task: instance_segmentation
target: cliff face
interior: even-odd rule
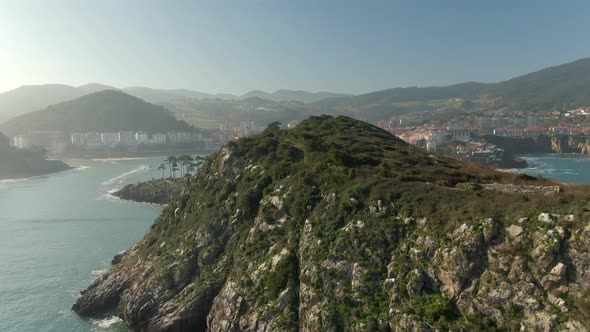
[[[276,331],[459,330],[584,330],[590,326],[590,273],[590,206],[587,187],[567,187],[552,195],[511,193],[471,189],[463,183],[517,183],[531,185],[550,185],[533,178],[500,173],[484,167],[429,155],[372,126],[347,118],[315,117],[288,131],[271,126],[261,135],[231,143],[209,159],[179,199],[169,205],[141,241],[113,261],[113,268],[90,286],[72,308],[80,315],[89,316],[115,310],[133,330],[145,331]]]
[[[508,155],[535,153],[573,153],[590,154],[590,137],[565,135],[557,136],[544,136],[533,138],[514,138],[489,135],[484,136],[484,140],[502,147]]]
[[[573,153],[590,154],[590,138],[581,136],[557,136],[551,138],[551,151],[558,153]]]

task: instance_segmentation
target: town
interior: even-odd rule
[[[252,135],[257,133],[264,129],[263,125],[258,127],[254,121],[242,121],[238,123],[222,122],[219,130],[207,131],[177,131],[148,133],[144,131],[80,132],[67,133],[62,131],[34,131],[12,137],[9,144],[20,149],[27,149],[36,147],[45,149],[50,157],[58,156],[110,152],[134,153],[175,150],[193,150],[199,152],[208,152],[216,150],[224,144],[231,140]]]
[[[580,107],[575,109],[551,112],[544,116],[522,112],[517,116],[506,117],[500,116],[468,116],[452,118],[446,121],[426,120],[420,121],[416,119],[395,117],[377,122],[374,124],[391,132],[410,144],[423,148],[431,152],[435,152],[480,163],[496,165],[501,163],[504,159],[504,150],[500,147],[486,141],[485,136],[495,136],[515,138],[537,138],[543,136],[583,136],[590,135],[590,122],[587,118],[590,114],[590,107]]]

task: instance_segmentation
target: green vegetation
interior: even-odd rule
[[[551,111],[556,108],[590,105],[589,77],[590,73],[590,57],[573,62],[548,68],[511,79],[503,82],[486,84],[474,82],[469,82],[441,87],[419,87],[397,88],[374,92],[349,98],[327,100],[318,102],[315,109],[324,113],[335,114],[343,114],[370,121],[386,119],[394,115],[398,116],[409,113],[429,113],[434,116],[449,112],[468,112],[474,109],[482,109],[488,111],[508,112],[513,111]]]
[[[50,131],[54,130],[67,132],[116,131],[122,131],[129,130],[133,131],[164,132],[174,130],[192,130],[186,122],[176,120],[173,114],[163,107],[147,103],[140,99],[115,90],[106,90],[81,97],[77,99],[50,106],[45,109],[16,117],[1,125],[0,129],[9,134],[17,134],[32,131]]]
[[[189,118],[184,118],[183,120],[193,127],[211,130],[215,130],[219,129],[219,124],[220,124],[218,120],[202,117],[191,117]]]
[[[183,155],[181,156],[171,156],[167,158],[158,166],[158,170],[162,172],[162,178],[165,178],[165,172],[168,168],[170,178],[176,178],[177,171],[181,177],[190,176],[194,175],[198,168],[203,162],[203,158],[198,156],[193,158],[192,156],[188,155]]]
[[[312,330],[342,331],[353,330],[513,330],[527,315],[521,303],[541,302],[537,310],[551,305],[539,295],[550,289],[543,275],[559,261],[571,263],[566,245],[546,248],[538,244],[542,238],[562,234],[582,234],[590,218],[589,186],[562,185],[562,192],[549,195],[494,192],[473,184],[498,183],[544,186],[556,184],[545,179],[500,172],[487,167],[427,153],[374,126],[346,117],[319,116],[310,118],[291,130],[281,129],[278,123],[271,123],[262,134],[229,143],[219,152],[208,158],[196,176],[187,178],[185,193],[167,208],[142,240],[113,270],[109,277],[83,295],[80,303],[91,302],[102,291],[108,292],[121,280],[130,285],[141,283],[144,287],[131,288],[121,287],[123,310],[130,326],[141,329],[147,321],[132,321],[142,309],[129,300],[151,295],[162,300],[157,307],[176,308],[175,317],[184,317],[188,312],[209,318],[209,324],[251,322],[257,326],[271,322],[270,329],[283,331]],[[540,212],[548,212],[575,217],[550,224],[536,219]],[[515,283],[529,288],[521,291],[528,300],[517,299],[505,305],[499,295],[518,293]],[[558,324],[571,319],[585,319],[582,313],[572,311],[555,318]],[[521,231],[514,242],[505,228],[516,225]],[[162,321],[161,311],[154,308],[150,323]],[[517,260],[529,264],[512,273]],[[582,253],[588,244],[570,243]],[[533,249],[548,252],[552,254],[535,254]],[[536,272],[541,263],[549,267]],[[527,216],[531,222],[517,222]],[[515,273],[517,281],[506,278]],[[569,303],[582,301],[575,296]],[[549,238],[546,243],[560,243]],[[136,273],[145,268],[149,273]],[[198,309],[189,306],[197,302]]]

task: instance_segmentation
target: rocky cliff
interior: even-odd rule
[[[115,311],[135,331],[387,331],[478,330],[585,331],[590,325],[590,250],[590,190],[583,186],[565,186],[549,194],[480,190],[476,184],[500,183],[533,186],[555,185],[544,180],[496,172],[488,168],[428,154],[375,127],[346,117],[312,117],[289,131],[271,125],[260,135],[228,144],[220,152],[210,157],[180,198],[169,205],[140,242],[113,260],[113,267],[85,290],[72,309],[82,316],[93,316]]]
[[[508,155],[535,153],[573,153],[590,154],[590,137],[565,135],[555,136],[544,136],[532,138],[518,138],[504,137],[489,135],[485,135],[483,140],[502,147]]]
[[[164,205],[177,200],[181,195],[185,187],[190,180],[185,178],[171,178],[167,179],[160,179],[134,184],[130,184],[113,194],[115,196],[125,200],[129,200],[137,202],[150,203]]]
[[[551,151],[558,153],[573,153],[590,154],[590,138],[583,136],[567,136],[562,136],[551,137]]]

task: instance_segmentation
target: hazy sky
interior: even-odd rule
[[[468,0],[396,1],[244,0],[226,1],[72,0],[0,1],[0,92],[26,84],[61,83],[75,85],[96,82],[122,87],[137,85],[159,88],[188,88],[206,92],[243,93],[253,89],[275,90],[280,88],[359,93],[399,86],[442,85],[470,80],[497,81],[538,69],[590,56],[590,1],[478,1]]]

